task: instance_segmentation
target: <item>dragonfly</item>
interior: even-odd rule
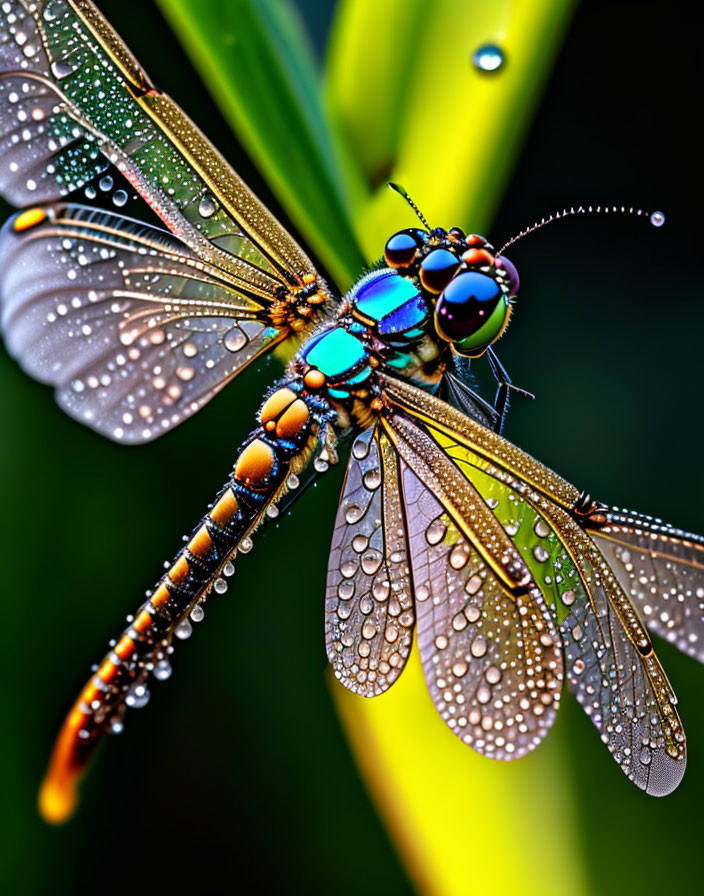
[[[501,435],[514,386],[494,350],[513,313],[520,280],[511,260],[485,240],[458,227],[430,227],[403,189],[421,224],[390,235],[381,260],[341,297],[326,283],[305,253],[174,101],[158,90],[119,37],[90,0],[1,0],[0,5],[0,193],[19,209],[0,233],[0,318],[7,348],[31,376],[54,387],[58,404],[71,416],[118,443],[140,444],[161,436],[194,414],[249,364],[271,350],[288,351],[288,367],[266,394],[222,488],[80,692],[58,736],[40,792],[40,810],[48,821],[61,822],[74,811],[80,778],[103,735],[122,731],[127,710],[147,704],[151,680],[168,678],[175,644],[200,617],[208,596],[225,590],[235,553],[251,549],[253,531],[284,508],[349,448],[349,461],[333,531],[325,601],[325,643],[334,675],[349,690],[367,699],[383,693],[399,678],[416,639],[431,699],[449,730],[474,750],[497,761],[518,759],[538,747],[554,722],[565,680],[624,774],[649,795],[662,796],[677,788],[686,768],[686,741],[674,693],[654,651],[651,632],[704,661],[704,539],[650,517],[610,507],[564,480]],[[496,396],[489,402],[474,388],[470,367],[485,362],[496,381]],[[124,213],[129,195],[136,197],[137,217]]]

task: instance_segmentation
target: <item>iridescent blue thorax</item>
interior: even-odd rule
[[[341,315],[338,320],[312,336],[301,348],[297,358],[306,370],[312,368],[325,375],[330,397],[342,401],[349,396],[350,390],[358,390],[370,376],[378,361],[413,376],[423,363],[413,352],[427,336],[428,325],[431,319],[431,310],[413,281],[388,268],[382,268],[361,278],[347,295]],[[433,344],[432,356],[438,354]]]

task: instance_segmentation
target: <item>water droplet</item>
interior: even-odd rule
[[[313,464],[314,468],[317,472],[322,473],[327,471],[329,467],[329,463],[320,457],[316,457]]]
[[[367,440],[361,438],[356,440],[353,446],[352,453],[356,459],[364,459],[369,454],[369,445]]]
[[[217,205],[214,197],[210,193],[206,192],[201,199],[198,207],[198,211],[201,216],[205,218],[211,217],[217,211]]]
[[[482,636],[480,635],[475,637],[470,647],[470,651],[474,657],[478,658],[483,657],[487,650],[487,640]]]
[[[166,680],[172,675],[172,668],[167,660],[160,660],[155,665],[153,673],[155,678],[161,681]]]
[[[110,175],[106,175],[99,180],[98,186],[101,191],[106,192],[112,189],[113,185],[113,179]]]
[[[190,613],[190,618],[193,622],[197,623],[201,622],[204,618],[204,610],[201,605],[197,605],[193,607]]]
[[[363,571],[368,575],[373,575],[379,568],[383,559],[383,555],[378,551],[370,548],[362,557],[361,563]]]
[[[355,586],[354,582],[350,581],[344,581],[338,585],[338,596],[343,600],[347,600],[351,599],[354,595],[355,591]]]
[[[220,594],[224,594],[228,589],[228,585],[227,581],[223,578],[217,578],[214,582],[213,587],[216,593]]]
[[[247,535],[241,542],[238,547],[241,553],[247,553],[252,550],[253,546],[252,539]]]
[[[541,518],[539,518],[534,525],[534,529],[535,533],[538,537],[545,538],[550,534],[550,530],[548,526],[545,521]]]
[[[226,333],[223,339],[223,344],[227,350],[234,353],[240,351],[247,343],[247,339],[244,333],[239,328],[235,327]]]
[[[549,557],[549,552],[544,548],[540,545],[536,545],[533,549],[533,554],[536,559],[540,562],[545,562]]]
[[[488,683],[493,685],[498,684],[502,677],[502,672],[498,667],[494,666],[489,666],[485,673],[485,676]]]
[[[426,539],[430,545],[435,545],[442,541],[446,532],[446,525],[439,519],[437,519],[431,522],[426,531]]]
[[[381,474],[379,469],[373,469],[366,472],[363,477],[364,486],[371,491],[378,489],[381,483]]]
[[[223,573],[225,577],[230,577],[235,573],[235,568],[234,564],[230,561],[225,563],[223,569]]]
[[[644,765],[649,765],[652,760],[652,755],[650,750],[645,746],[640,752],[639,756],[640,762]]]
[[[375,599],[379,601],[384,601],[388,598],[390,591],[390,584],[388,580],[381,580],[375,582],[372,588],[372,593]]]
[[[472,61],[475,67],[484,72],[493,72],[502,67],[505,61],[504,53],[500,47],[494,44],[484,44],[475,51],[472,57]]]
[[[345,519],[347,523],[351,525],[356,523],[362,517],[363,513],[362,509],[356,504],[351,504],[347,509],[345,515]]]
[[[576,598],[576,594],[574,590],[570,589],[566,591],[561,595],[562,602],[567,606],[570,606],[574,603]]]
[[[365,535],[357,534],[352,540],[352,546],[356,553],[361,553],[365,550],[368,545],[368,539]]]
[[[467,582],[465,586],[465,590],[469,595],[473,595],[478,592],[482,585],[482,580],[479,575],[475,574],[470,577]]]
[[[463,542],[457,544],[452,550],[449,558],[451,567],[456,570],[458,570],[464,567],[468,561],[469,557],[469,546]]]
[[[174,632],[175,636],[182,640],[186,640],[191,636],[192,632],[192,626],[188,620],[184,620],[175,628]]]
[[[93,199],[97,196],[97,192],[94,186],[87,186],[84,191],[85,197],[89,199]]]
[[[651,224],[655,227],[658,228],[664,225],[666,219],[664,213],[660,211],[656,211],[651,214],[650,219]]]
[[[128,193],[124,190],[120,189],[115,192],[112,199],[114,205],[118,207],[122,207],[127,203],[128,199]]]
[[[150,698],[150,694],[146,686],[142,683],[136,683],[128,691],[125,700],[126,704],[132,708],[142,708],[148,704]]]
[[[52,72],[57,79],[60,80],[72,74],[75,70],[75,66],[65,61],[55,61],[51,66]]]

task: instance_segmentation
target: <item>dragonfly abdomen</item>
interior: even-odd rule
[[[89,679],[66,719],[58,739],[40,795],[41,812],[49,820],[60,822],[71,813],[76,801],[76,782],[103,733],[121,731],[126,708],[145,706],[149,699],[148,680],[151,673],[158,679],[169,678],[173,636],[188,637],[190,631],[189,613],[195,620],[203,616],[200,607],[212,589],[225,591],[223,576],[234,552],[249,549],[249,536],[265,517],[268,508],[285,492],[289,475],[300,471],[308,461],[331,413],[322,399],[312,397],[290,380],[273,389],[260,409],[259,424],[242,445],[229,478],[148,597]]]

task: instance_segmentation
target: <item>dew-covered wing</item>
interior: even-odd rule
[[[384,422],[401,458],[403,489],[415,593],[418,642],[428,689],[440,715],[458,737],[484,755],[503,760],[519,758],[539,745],[554,720],[559,703],[563,674],[561,642],[554,620],[530,568],[479,493],[426,430],[405,416],[393,413]]]
[[[648,628],[676,645],[679,649],[704,663],[704,538],[685,532],[661,521],[636,513],[609,508],[599,518],[605,515],[606,521],[593,526],[587,520],[587,527],[593,539],[617,576],[621,585],[634,602]]]
[[[363,696],[376,696],[391,686],[402,670],[411,648],[414,618],[406,533],[401,506],[398,461],[394,449],[381,431],[376,427],[361,434],[354,442],[336,520],[328,568],[326,604],[326,648],[335,676],[352,691]]]
[[[579,495],[576,489],[498,435],[464,417],[457,410],[409,385],[385,376],[384,385],[388,402],[397,408],[390,424],[400,432],[420,432],[427,445],[416,452],[417,457],[436,457],[438,449],[459,475],[471,481],[479,496],[474,510],[491,508],[494,519],[528,566],[559,624],[569,685],[624,773],[641,788],[654,795],[663,795],[675,789],[685,772],[685,736],[675,707],[676,698],[656,657],[646,629],[599,547],[574,518]],[[494,550],[503,541],[487,527],[484,536],[473,546],[480,551]],[[434,496],[441,494],[426,474],[417,472],[418,477]],[[415,564],[417,546],[411,531],[411,550],[416,590],[420,586]],[[418,638],[422,648],[422,618],[418,603]],[[457,528],[457,516],[449,513],[450,518]],[[448,522],[441,517],[436,529]]]
[[[0,236],[0,319],[9,350],[32,376],[56,387],[57,401],[69,414],[112,439],[130,444],[153,439],[182,421],[203,405],[246,364],[282,337],[282,333],[268,325],[262,315],[266,298],[237,286],[219,269],[202,262],[189,247],[166,231],[108,212],[77,205],[58,204],[18,214],[7,222]]]
[[[0,193],[17,207],[57,200],[88,183],[111,163],[118,168],[174,234],[188,244],[202,259],[270,292],[280,285],[302,283],[305,276],[316,277],[313,264],[178,106],[155,88],[125,45],[89,0],[6,0],[0,6]]]

